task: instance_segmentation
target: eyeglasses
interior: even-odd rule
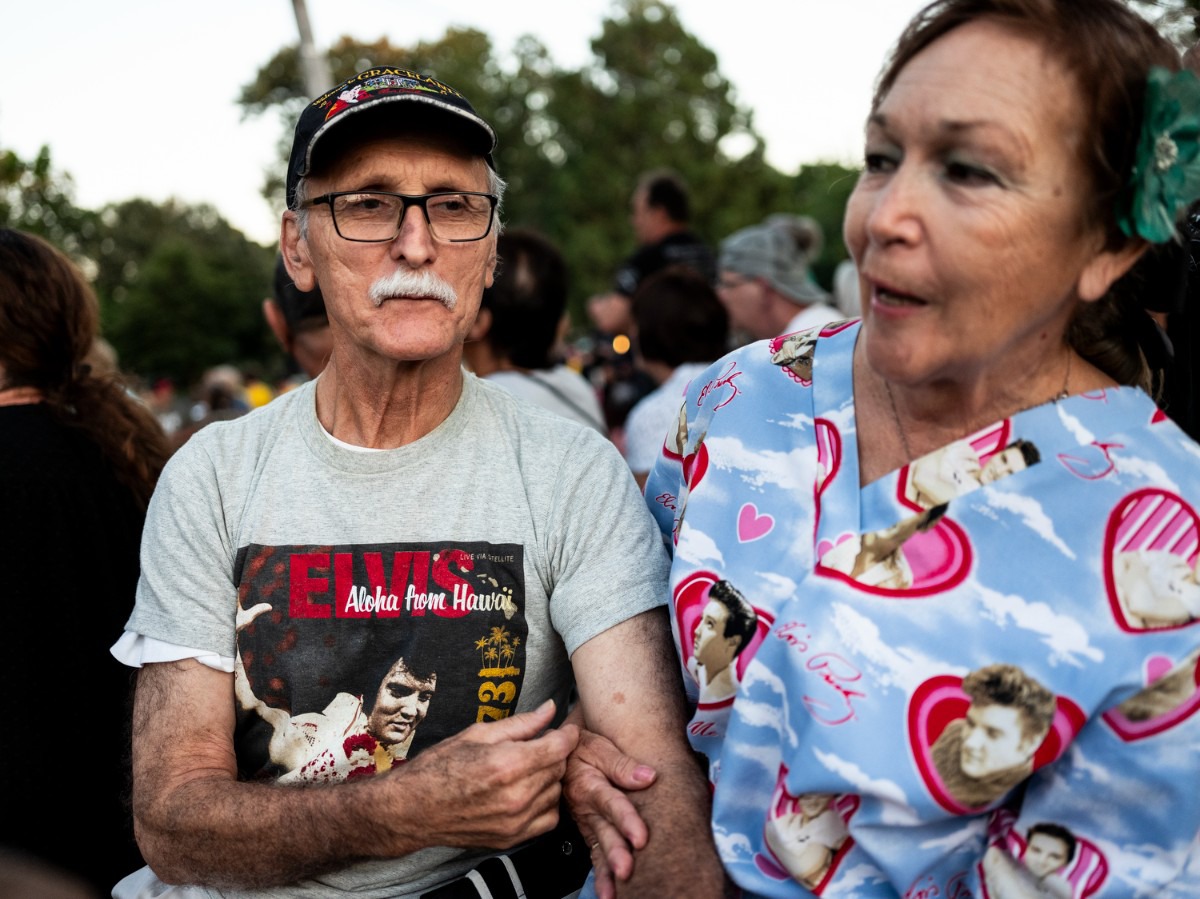
[[[343,239],[359,242],[384,242],[392,240],[399,234],[401,223],[409,207],[414,204],[422,210],[432,236],[438,240],[450,242],[467,242],[480,240],[489,235],[498,198],[492,194],[477,192],[441,192],[422,195],[408,195],[378,191],[343,191],[330,193],[306,201],[303,206],[329,205],[336,233]]]

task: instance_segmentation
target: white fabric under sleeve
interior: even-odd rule
[[[234,669],[234,658],[221,655],[210,651],[188,647],[145,636],[126,629],[120,638],[110,649],[111,654],[120,662],[131,667],[139,668],[148,663],[168,662],[194,658],[208,667],[228,673],[232,673]]]

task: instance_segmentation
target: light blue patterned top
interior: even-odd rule
[[[965,897],[1200,895],[1200,726],[1197,660],[1200,655],[1200,585],[1195,572],[1200,540],[1200,449],[1138,389],[1122,388],[1081,395],[1018,413],[861,488],[851,376],[856,321],[742,347],[695,377],[644,493],[672,552],[673,625],[683,674],[696,710],[689,727],[692,745],[708,757],[714,793],[714,835],[727,870],[748,896]],[[753,605],[744,630],[737,631],[738,602]]]

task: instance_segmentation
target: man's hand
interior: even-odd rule
[[[615,879],[628,880],[633,871],[633,852],[645,846],[649,836],[646,824],[623,790],[634,791],[644,789],[655,781],[655,770],[624,754],[608,739],[584,729],[577,745],[568,760],[564,785],[565,796],[582,835],[591,849],[597,895],[602,899],[615,895]]]
[[[569,724],[555,730],[546,730],[554,716],[555,704],[549,700],[536,710],[498,721],[477,724],[423,751],[420,755],[386,775],[386,795],[393,796],[402,814],[379,816],[389,827],[397,848],[407,852],[429,845],[506,849],[551,830],[558,823],[558,809],[568,757],[579,741],[579,728]],[[421,846],[412,846],[413,834],[419,834]]]
[[[134,812],[139,847],[156,874],[166,883],[195,883],[240,889],[287,885],[368,857],[394,859],[435,845],[505,849],[550,830],[556,822],[567,758],[580,738],[577,726],[545,731],[554,717],[554,703],[496,722],[473,725],[386,774],[315,788],[238,781],[232,737],[235,726],[232,675],[189,661],[146,665],[139,674],[133,724]]]

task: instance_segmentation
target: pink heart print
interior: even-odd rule
[[[755,504],[747,502],[741,508],[738,515],[738,540],[742,543],[752,542],[766,536],[774,528],[774,517],[765,513],[760,514]]]

